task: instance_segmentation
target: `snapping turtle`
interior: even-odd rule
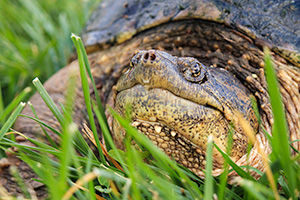
[[[257,151],[257,145],[262,145],[268,154],[271,150],[268,142],[257,123],[249,102],[250,93],[255,97],[258,104],[263,128],[270,133],[273,120],[265,79],[262,47],[267,46],[271,49],[285,107],[291,140],[299,139],[300,129],[300,75],[298,51],[300,46],[299,37],[300,24],[298,18],[299,4],[288,1],[268,1],[274,4],[252,1],[244,1],[226,2],[214,0],[194,0],[142,1],[129,0],[125,1],[103,1],[89,21],[82,36],[86,47],[94,76],[103,102],[113,107],[116,101],[116,107],[122,114],[123,101],[130,101],[134,105],[132,98],[138,94],[156,98],[155,90],[137,85],[131,88],[130,98],[118,96],[123,92],[121,76],[129,69],[132,56],[137,50],[146,50],[155,49],[160,51],[140,51],[132,59],[132,67],[126,80],[135,74],[140,77],[144,74],[138,73],[137,69],[144,69],[148,66],[142,63],[141,58],[155,62],[159,59],[165,65],[151,65],[152,69],[164,67],[162,71],[151,71],[153,78],[158,75],[167,79],[169,88],[161,89],[159,102],[166,101],[173,105],[167,112],[176,116],[167,118],[175,120],[167,123],[158,118],[160,113],[163,117],[163,110],[149,110],[141,115],[148,115],[148,118],[139,116],[140,107],[132,111],[133,125],[141,129],[146,128],[145,133],[153,131],[158,133],[152,141],[157,143],[164,139],[159,145],[169,155],[168,149],[179,147],[185,151],[185,155],[178,153],[173,158],[202,177],[201,161],[205,155],[205,144],[200,144],[207,133],[197,137],[184,131],[188,125],[180,129],[176,120],[182,121],[186,118],[191,119],[191,116],[180,113],[185,106],[184,112],[189,109],[199,110],[198,118],[212,124],[212,132],[215,136],[224,134],[237,109],[247,119],[257,132],[256,136],[257,140],[250,153],[250,165],[263,170],[261,159]],[[17,165],[23,179],[29,182],[41,197],[45,195],[43,185],[30,179],[34,176],[28,166],[14,156],[10,156],[7,163],[2,162],[0,183],[9,191],[16,194],[20,192],[7,170],[7,165]],[[64,100],[64,93],[70,71],[78,69],[78,62],[74,61],[54,75],[45,83],[45,87],[57,105]],[[31,99],[40,119],[53,126],[59,128],[59,124],[39,96],[35,94]],[[29,137],[42,137],[39,125],[28,119],[19,117],[14,127]],[[74,119],[79,126],[85,121],[85,107],[80,85],[78,84],[78,95],[75,100]],[[236,142],[233,149],[233,158],[238,165],[246,164],[246,157],[242,152],[236,153],[243,145]],[[120,147],[122,132],[114,122],[111,116],[107,113],[110,125],[114,124],[114,139]],[[239,136],[236,140],[244,143],[247,139],[237,125],[235,133]],[[222,171],[221,163],[214,163],[213,175],[218,176]],[[300,149],[300,143],[296,141],[293,145],[295,149]],[[28,107],[22,113],[32,115]],[[167,70],[173,70],[174,74],[166,75]],[[208,126],[197,122],[196,127]],[[222,121],[212,122],[217,116]],[[149,104],[142,108],[154,108]],[[49,133],[57,141],[57,135]],[[220,143],[221,147],[226,139],[222,139]],[[161,102],[161,109],[167,109]],[[236,175],[231,173],[229,180]],[[188,86],[180,84],[179,79]],[[216,152],[215,159],[220,156]],[[154,135],[149,133],[149,139]],[[169,90],[172,86],[176,90]],[[188,98],[194,98],[193,102]],[[164,148],[166,144],[169,148]]]

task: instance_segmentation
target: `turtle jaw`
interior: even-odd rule
[[[126,107],[130,107],[131,112],[130,117],[132,121],[132,125],[136,127],[167,154],[175,159],[180,158],[180,163],[188,167],[192,170],[194,165],[204,167],[202,162],[205,156],[207,141],[207,136],[211,134],[215,136],[215,142],[221,149],[225,150],[227,143],[227,136],[229,125],[222,113],[216,109],[197,104],[189,100],[184,99],[173,94],[167,90],[159,88],[146,88],[142,85],[136,85],[133,87],[122,91],[117,94],[115,101],[115,108],[121,115],[125,116]],[[222,156],[216,151],[213,152],[214,160],[214,167],[220,167],[223,162]],[[121,127],[114,125],[113,130],[114,134],[122,134]],[[120,138],[125,136],[114,136]]]
[[[155,88],[160,88],[169,91],[175,95],[180,97],[191,101],[196,103],[200,105],[206,105],[216,109],[222,112],[224,111],[223,106],[215,95],[200,84],[195,84],[188,81],[183,77],[180,71],[178,64],[178,57],[169,54],[158,50],[150,50],[146,51],[140,51],[131,59],[131,63],[132,67],[120,78],[116,86],[116,90],[117,94],[122,91],[133,87],[140,84],[148,89]]]
[[[173,129],[157,121],[153,122],[156,119],[151,117],[150,121],[146,121],[138,119],[132,121],[131,125],[136,128],[142,133],[150,139],[154,145],[158,147],[170,157],[180,164],[186,167],[195,173],[200,173],[201,169],[205,168],[205,151],[200,148],[196,145],[184,137]],[[215,166],[217,166],[215,162]]]

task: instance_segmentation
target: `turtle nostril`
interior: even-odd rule
[[[149,56],[149,55],[148,51],[144,56],[144,60],[148,60]]]
[[[156,56],[153,52],[150,56],[150,60],[153,61],[155,60]]]

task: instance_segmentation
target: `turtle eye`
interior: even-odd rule
[[[189,82],[200,83],[204,81],[206,74],[206,70],[205,66],[196,60],[195,59],[193,60],[186,60],[180,63],[179,63],[181,70],[182,73],[186,80],[191,81]]]
[[[136,53],[138,54],[134,54],[130,61],[130,67],[132,68],[136,66],[140,61],[141,57],[140,53]]]
[[[125,73],[126,75],[127,73],[127,76],[130,74],[135,66],[136,65],[138,64],[140,57],[140,55],[134,54],[131,59],[129,65],[130,65]]]
[[[191,67],[191,72],[193,77],[196,77],[200,75],[201,71],[199,63],[196,63],[195,65]]]

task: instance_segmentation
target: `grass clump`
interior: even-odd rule
[[[91,130],[85,126],[85,131],[101,157],[97,157],[85,141],[72,120],[72,113],[74,89],[74,79],[71,78],[66,98],[66,102],[62,107],[62,112],[56,107],[38,79],[34,79],[34,84],[50,109],[61,124],[62,128],[60,132],[54,130],[62,139],[59,146],[51,146],[33,139],[26,138],[36,145],[34,147],[18,144],[5,136],[0,143],[0,148],[5,149],[9,146],[15,146],[19,148],[19,155],[21,159],[27,162],[47,187],[51,199],[211,199],[215,198],[222,199],[299,199],[300,177],[299,156],[292,158],[289,152],[289,142],[286,137],[288,133],[286,128],[280,129],[279,125],[284,127],[285,120],[284,116],[278,115],[274,123],[277,123],[273,131],[278,131],[269,138],[273,149],[287,148],[282,152],[273,150],[269,164],[271,171],[275,178],[275,185],[281,187],[272,187],[273,182],[267,178],[267,174],[259,172],[262,176],[260,180],[256,180],[250,176],[248,171],[243,168],[254,169],[246,166],[237,166],[226,153],[222,152],[226,164],[224,173],[218,177],[213,177],[211,172],[212,168],[212,148],[219,148],[209,139],[206,160],[205,180],[201,179],[190,171],[179,165],[156,147],[146,136],[140,133],[130,125],[130,120],[120,116],[111,109],[113,115],[125,129],[127,133],[125,140],[126,151],[118,150],[113,143],[99,97],[96,97],[95,103],[89,96],[90,92],[87,80],[89,75],[93,84],[88,62],[80,37],[72,36],[73,41],[77,49],[83,88],[88,112],[90,116]],[[279,88],[270,86],[276,80],[267,52],[266,54],[266,72],[271,100],[280,99],[280,94],[273,91]],[[229,166],[241,176],[240,186],[226,184]],[[93,114],[94,112],[102,130],[106,143],[109,148],[105,148],[97,138],[97,131]],[[12,123],[8,123],[0,132],[2,136],[7,132]],[[144,150],[138,150],[132,146],[132,140]],[[18,107],[13,116],[13,122],[20,111]],[[284,138],[285,145],[278,143],[278,138]],[[275,104],[271,108],[281,109]],[[282,156],[288,156],[283,163]],[[50,127],[41,123],[42,126]],[[96,96],[98,95],[94,86]]]
[[[69,38],[70,32],[80,33],[92,10],[100,0],[92,0],[88,1],[82,0],[62,0],[58,1],[48,0],[39,1],[33,0],[0,0],[0,47],[1,51],[0,56],[0,116],[2,116],[3,109],[11,102],[15,95],[19,93],[27,86],[28,86],[33,78],[38,76],[43,82],[62,67],[66,65],[67,61],[72,51],[72,42]]]

